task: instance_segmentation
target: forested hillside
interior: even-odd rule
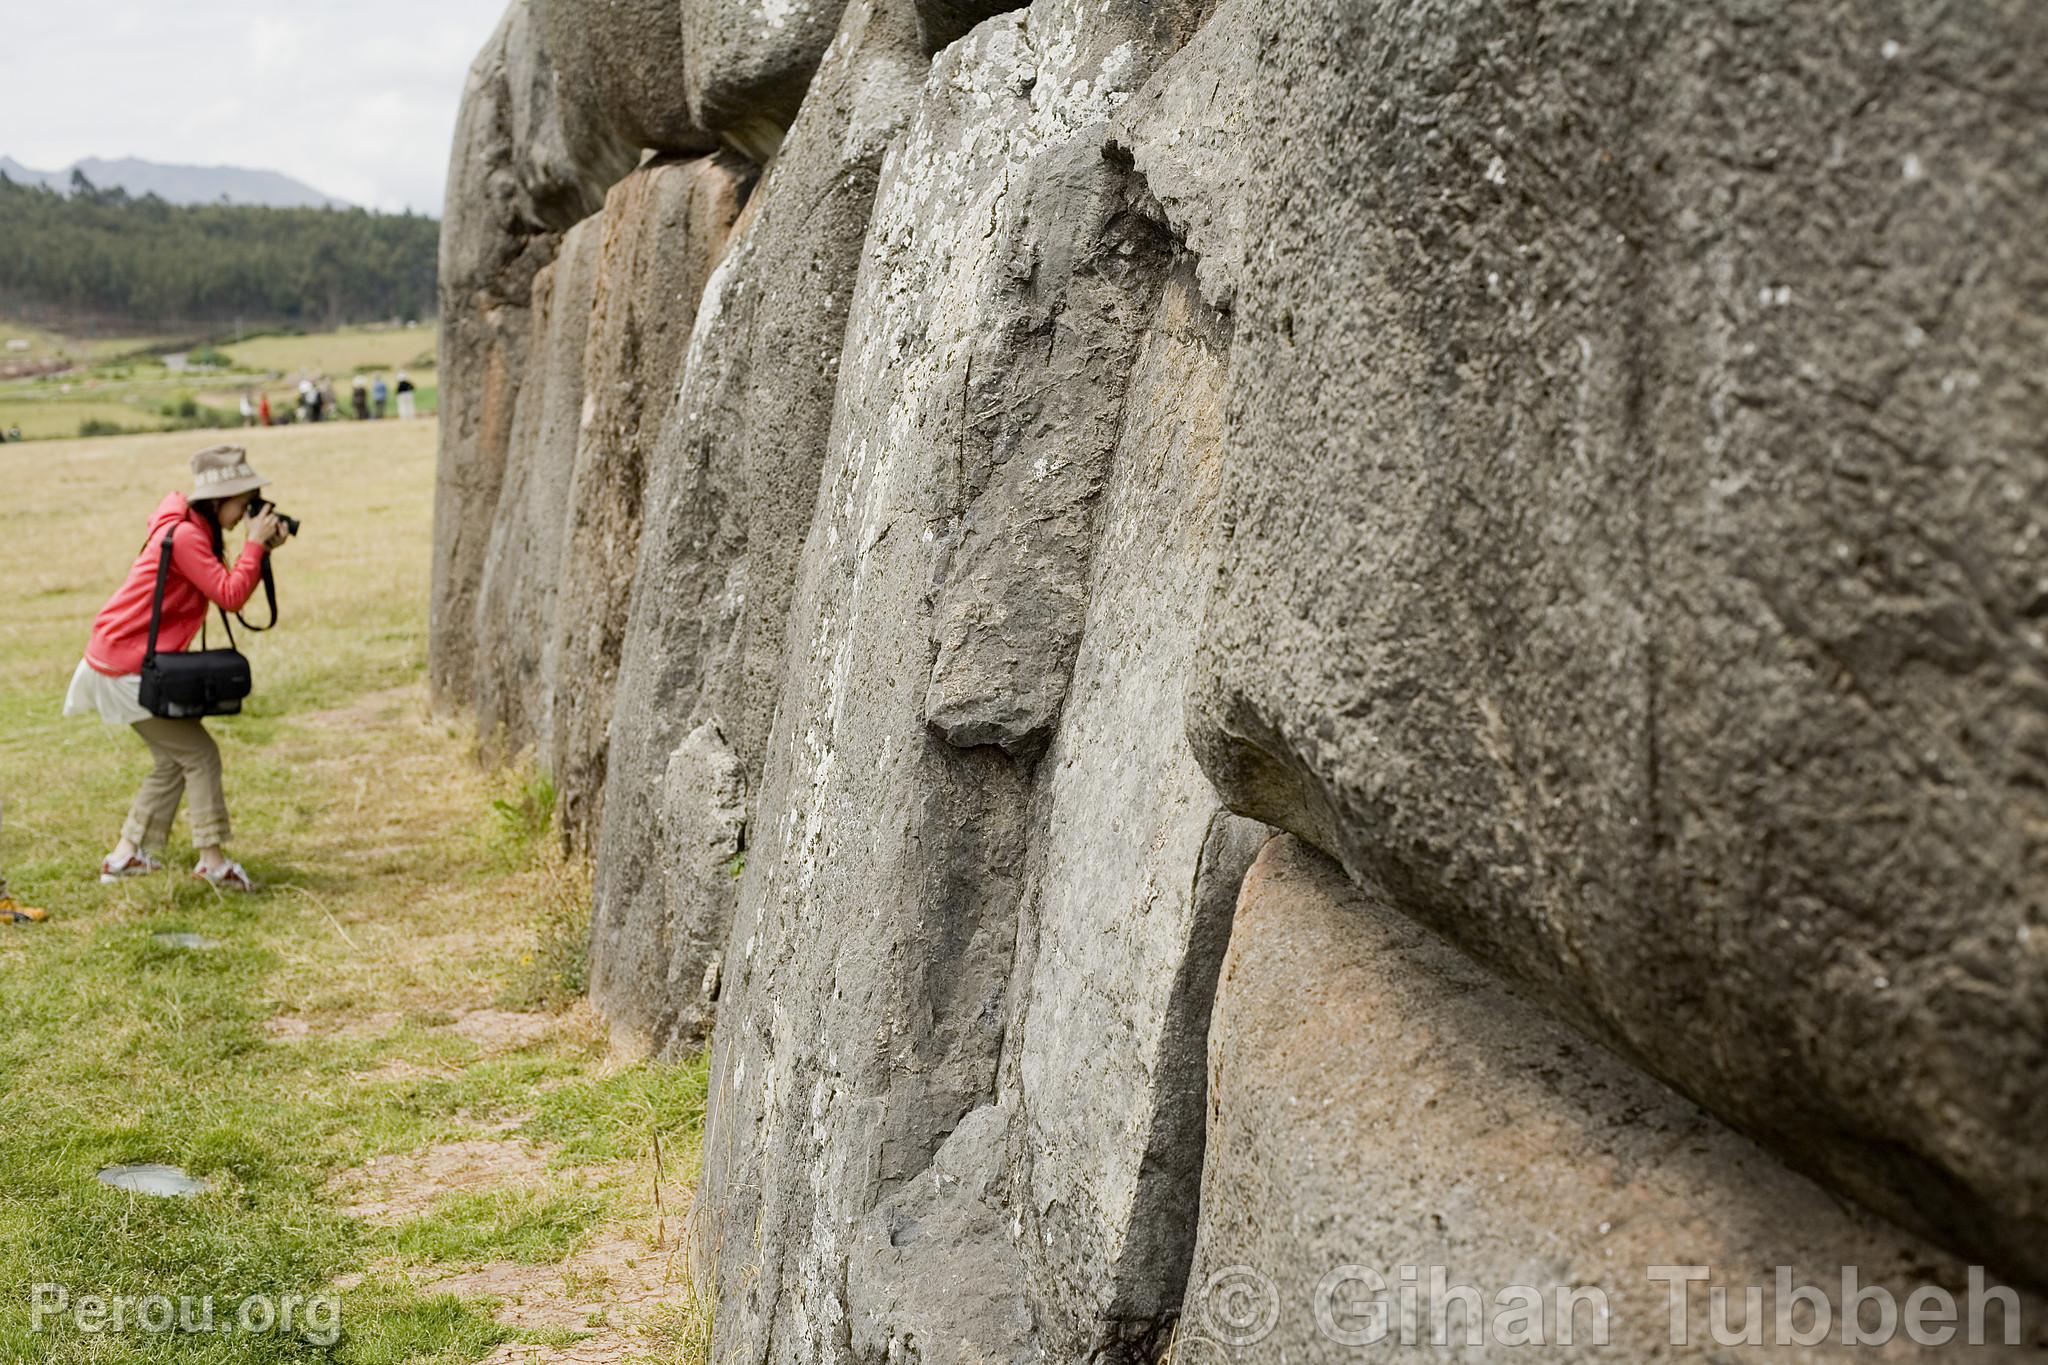
[[[427,315],[434,309],[438,223],[431,218],[354,210],[284,209],[234,205],[182,206],[79,183],[69,197],[0,179],[0,310],[9,315],[101,320],[152,327],[228,321],[297,323],[326,326],[355,321]]]

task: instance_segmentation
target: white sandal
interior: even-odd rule
[[[190,875],[195,878],[206,882],[217,890],[241,892],[253,892],[259,889],[239,862],[229,861],[218,868],[209,870],[201,866],[195,866]]]
[[[99,880],[102,885],[114,884],[123,879],[153,874],[162,870],[162,863],[146,852],[139,850],[118,867],[113,865],[111,855],[102,861],[99,871]]]

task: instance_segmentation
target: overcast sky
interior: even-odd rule
[[[468,64],[496,26],[504,0],[65,0],[0,0],[0,152],[36,169],[53,170],[86,156],[273,169],[364,207],[439,213],[454,118]]]

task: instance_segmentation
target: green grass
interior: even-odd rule
[[[1,864],[19,897],[50,909],[49,925],[0,929],[0,991],[9,1019],[0,1046],[0,1362],[472,1362],[505,1340],[558,1341],[563,1333],[520,1332],[494,1319],[491,1299],[436,1292],[435,1275],[485,1262],[553,1266],[604,1231],[652,1229],[657,1178],[669,1237],[695,1170],[705,1095],[704,1066],[608,1063],[599,1026],[575,1000],[588,879],[551,834],[552,791],[532,775],[482,773],[467,728],[428,714],[421,685],[432,478],[431,423],[252,432],[250,457],[306,532],[276,560],[284,623],[275,633],[242,639],[259,683],[246,715],[216,721],[237,831],[230,850],[272,889],[248,900],[221,896],[184,875],[191,850],[174,843],[170,874],[101,889],[93,875],[145,764],[133,735],[56,714],[92,614],[135,554],[147,511],[181,476],[194,434],[0,447],[0,474],[14,495],[0,506],[0,654]],[[33,1285],[64,1284],[74,1296],[211,1295],[231,1308],[249,1295],[337,1295],[339,1335],[82,1333],[66,1317],[32,1328]],[[546,1168],[534,1181],[454,1187],[391,1227],[349,1216],[338,1174],[436,1144],[513,1137],[544,1144]],[[523,1046],[483,1047],[448,1026],[509,999],[561,1011],[552,1034]],[[706,1319],[679,1285],[673,1302],[636,1342],[649,1360],[704,1360]],[[93,1179],[109,1163],[179,1164],[213,1186],[188,1201],[125,1195]],[[160,945],[155,933],[193,931],[220,943],[200,953]]]

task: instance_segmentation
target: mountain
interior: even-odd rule
[[[134,197],[152,193],[174,204],[209,204],[226,200],[237,204],[276,207],[348,208],[352,206],[279,172],[227,166],[206,167],[157,163],[135,158],[86,158],[58,171],[43,171],[28,167],[7,156],[0,156],[0,170],[17,183],[46,186],[60,193],[68,192],[73,171],[80,171],[99,189],[121,188]]]
[[[30,185],[42,185],[61,190],[68,184],[69,175],[68,171],[62,174],[35,170],[27,167],[7,156],[0,155],[0,173],[19,184]]]

